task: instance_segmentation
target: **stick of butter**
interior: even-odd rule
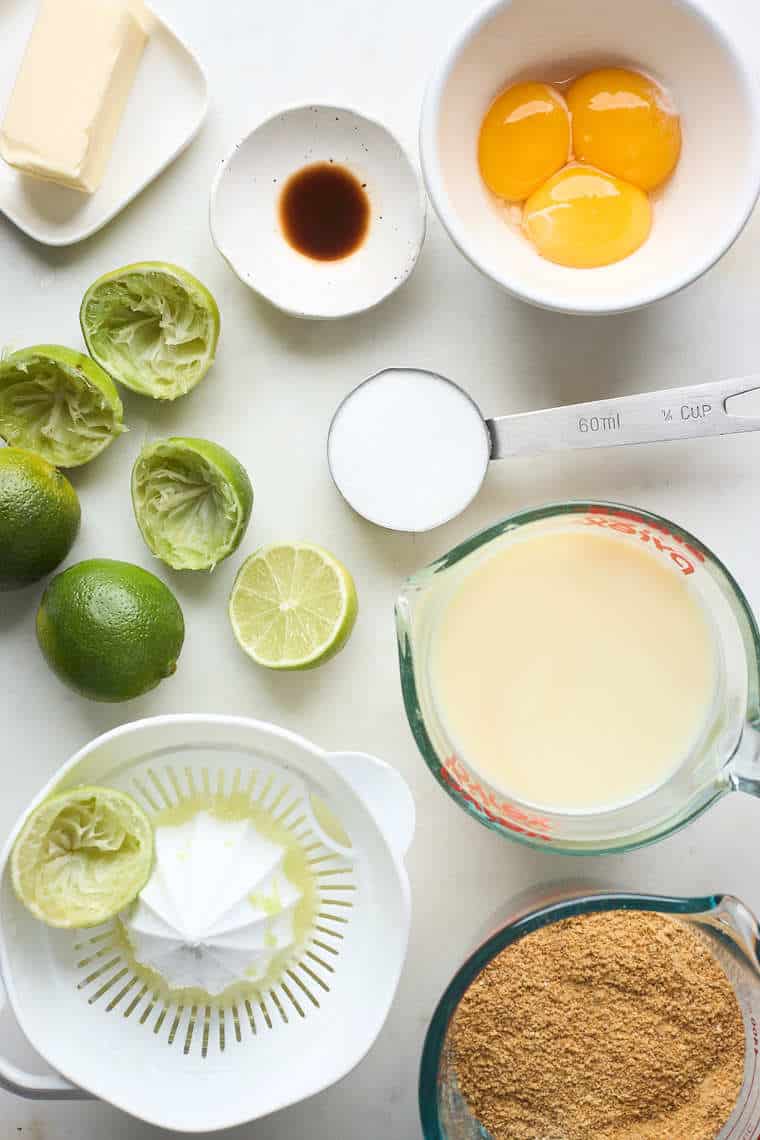
[[[10,165],[26,173],[92,194],[101,184],[122,116],[149,33],[152,17],[140,0],[42,0],[0,134],[0,155]]]

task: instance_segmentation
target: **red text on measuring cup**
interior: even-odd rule
[[[703,564],[705,559],[704,554],[663,525],[630,512],[598,507],[592,507],[584,518],[585,525],[605,528],[615,532],[636,537],[642,542],[650,544],[654,549],[668,557],[686,577],[695,572],[694,560]]]

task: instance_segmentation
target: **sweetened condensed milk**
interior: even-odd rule
[[[697,743],[713,703],[719,676],[716,641],[710,619],[691,584],[688,558],[601,528],[589,517],[587,529],[543,533],[500,544],[460,580],[441,612],[431,647],[432,692],[442,720],[461,757],[480,776],[509,797],[553,811],[597,811],[624,805],[661,785],[674,773]]]

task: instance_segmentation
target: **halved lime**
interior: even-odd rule
[[[346,643],[355,623],[358,607],[355,585],[349,572],[338,560],[320,547],[305,543],[264,546],[243,563],[234,582],[229,605],[229,614],[235,636],[243,649],[256,662],[272,669],[297,670],[318,666],[334,656]]]
[[[139,393],[161,400],[173,400],[191,391],[204,377],[213,363],[220,330],[219,310],[213,297],[201,282],[182,268],[163,262],[143,262],[123,267],[101,277],[86,291],[80,310],[80,322],[89,353],[113,379]]]
[[[140,806],[128,795],[110,788],[83,786],[51,797],[35,808],[25,822],[12,850],[11,869],[13,886],[21,902],[39,919],[53,927],[80,928],[95,926],[114,917],[137,897],[150,876],[153,859],[153,831],[150,821]]]
[[[145,445],[135,463],[132,472],[132,499],[135,516],[142,535],[152,553],[176,570],[210,570],[237,549],[248,525],[253,505],[253,489],[245,469],[227,450],[212,442],[197,438],[173,437]]]
[[[0,436],[10,444],[34,451],[55,466],[67,468],[83,465],[97,456],[124,430],[122,404],[112,380],[92,359],[68,348],[54,345],[38,345],[15,352],[0,359]]]

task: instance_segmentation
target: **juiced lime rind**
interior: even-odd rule
[[[257,663],[276,670],[293,671],[317,667],[336,655],[345,645],[353,629],[358,611],[358,601],[354,582],[348,570],[336,559],[320,547],[306,543],[263,546],[244,562],[237,574],[230,597],[229,614],[235,636],[242,649]]]
[[[0,452],[0,591],[20,588],[37,581],[55,569],[68,554],[76,538],[80,526],[81,510],[76,492],[64,475],[36,453],[15,447],[1,447]]]
[[[242,464],[224,448],[208,440],[183,437],[172,437],[146,445],[135,462],[132,473],[132,499],[135,517],[144,540],[154,555],[175,570],[211,570],[238,548],[250,520],[254,495],[250,480]]]
[[[83,696],[97,701],[120,702],[142,696],[175,672],[184,639],[185,626],[181,608],[168,586],[149,571],[130,563],[100,559],[78,562],[50,580],[41,600],[36,621],[38,642],[48,664],[63,682]]]
[[[10,444],[36,452],[55,467],[71,468],[90,462],[124,431],[122,404],[112,380],[94,360],[69,348],[55,345],[38,345],[17,351],[0,359],[0,436]]]
[[[220,316],[216,301],[206,287],[185,269],[165,262],[142,262],[123,267],[102,276],[86,291],[80,310],[80,323],[89,353],[115,380],[136,392],[160,400],[174,400],[190,392],[204,377],[213,363],[220,330]]]
[[[19,899],[36,918],[54,927],[74,929],[93,927],[112,919],[135,899],[147,882],[152,871],[154,842],[152,825],[141,807],[128,795],[109,788],[83,786],[51,797],[35,808],[25,822],[12,850],[11,859],[12,884]]]

